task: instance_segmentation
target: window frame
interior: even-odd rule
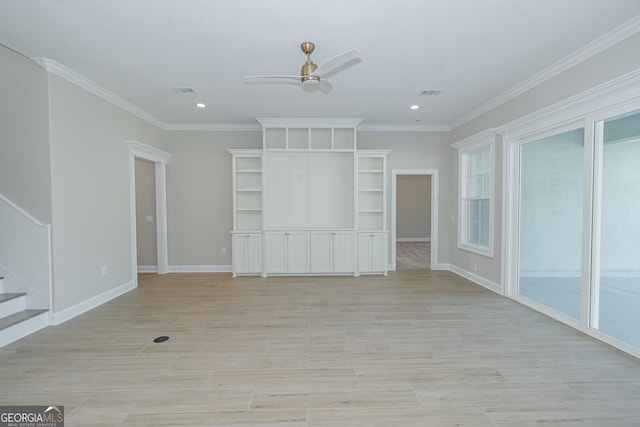
[[[452,145],[458,152],[458,234],[457,245],[459,249],[479,254],[493,259],[494,253],[494,236],[495,226],[494,222],[495,166],[495,143],[496,133],[488,132],[477,136],[470,140],[464,140]],[[489,205],[488,222],[488,244],[484,245],[472,242],[469,238],[469,233],[471,229],[471,218],[468,207],[469,202],[475,200],[487,200]],[[471,160],[473,156],[488,151],[488,196],[482,194],[480,198],[471,195],[470,181],[471,177]]]

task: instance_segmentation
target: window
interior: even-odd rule
[[[494,173],[493,148],[495,139],[494,134],[481,134],[481,138],[467,142],[463,141],[453,145],[458,149],[459,167],[459,198],[458,202],[459,214],[459,223],[458,244],[459,248],[492,257],[493,253],[492,236],[493,232],[492,195],[493,177]]]

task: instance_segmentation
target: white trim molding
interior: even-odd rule
[[[173,273],[232,273],[232,265],[170,265],[168,268],[168,272]]]
[[[470,272],[452,264],[449,264],[449,270],[454,273],[471,281],[496,293],[502,295],[502,287],[498,284],[474,273]]]
[[[155,163],[156,234],[157,258],[157,270],[158,274],[166,274],[168,271],[168,236],[166,197],[166,166],[172,154],[154,147],[132,140],[127,140],[123,142],[129,147],[130,204],[131,227],[132,269],[133,281],[137,284],[137,275],[138,271],[137,260],[136,207],[135,180],[135,158],[141,158]]]
[[[110,301],[136,288],[136,281],[130,281],[124,284],[88,299],[65,309],[53,313],[52,318],[52,325],[58,325],[78,316],[84,313]]]
[[[446,270],[447,268],[441,267],[438,261],[439,241],[439,169],[392,169],[391,204],[391,237],[390,241],[391,245],[391,256],[390,271],[396,271],[396,246],[395,242],[398,241],[396,236],[397,224],[397,176],[412,175],[431,176],[431,236],[429,239],[431,242],[431,252],[430,267],[432,270],[441,269]]]
[[[475,253],[492,258],[494,249],[494,233],[495,229],[494,216],[496,199],[495,194],[495,181],[496,169],[495,148],[497,135],[493,129],[489,129],[450,145],[458,151],[458,186],[457,203],[458,209],[457,246],[459,249]],[[489,217],[488,221],[489,225],[488,235],[489,241],[486,246],[469,242],[468,236],[469,224],[469,216],[465,208],[465,201],[469,199],[468,181],[469,173],[469,159],[472,155],[485,150],[489,151],[490,168],[489,191],[489,196],[482,199],[488,198],[489,204]]]
[[[616,28],[541,71],[470,112],[460,117],[450,124],[450,129],[455,129],[490,111],[533,88],[545,82],[578,64],[609,48],[635,34],[640,32],[640,16],[636,16],[624,24]]]
[[[590,89],[498,127],[494,131],[509,140],[520,139],[540,134],[545,131],[553,128],[563,126],[610,108],[614,105],[619,106],[625,103],[632,103],[640,97],[640,69],[639,69],[602,84]]]
[[[31,58],[34,62],[47,71],[70,82],[124,110],[144,120],[153,125],[162,129],[166,128],[166,123],[104,88],[72,70],[53,60],[46,58]]]

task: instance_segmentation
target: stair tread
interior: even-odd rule
[[[27,309],[0,319],[0,330],[6,329],[11,326],[31,318],[48,311],[47,309]]]
[[[24,296],[27,294],[25,293],[0,293],[0,303]]]

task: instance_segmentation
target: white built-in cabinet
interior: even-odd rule
[[[233,262],[232,269],[234,276],[245,274],[261,274],[263,270],[262,267],[262,233],[254,233],[234,232],[232,235],[232,256]]]
[[[309,231],[270,231],[264,233],[265,239],[265,274],[306,274],[310,273],[310,256]]]
[[[234,275],[247,274],[278,275],[387,273],[388,239],[386,213],[386,157],[390,150],[357,150],[357,129],[360,119],[257,119],[263,127],[263,148],[258,150],[228,150],[232,154],[233,194],[232,266]]]
[[[388,269],[387,264],[388,264],[387,257],[388,240],[386,232],[358,232],[358,268],[360,273],[381,273],[386,274]]]
[[[355,273],[354,253],[355,245],[354,241],[355,233],[352,231],[346,231],[342,230],[330,231],[311,231],[311,273]]]

